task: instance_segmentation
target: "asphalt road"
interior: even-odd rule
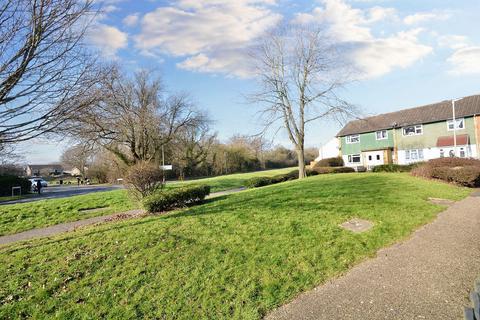
[[[83,185],[79,186],[75,185],[76,186],[59,186],[42,188],[42,192],[41,195],[33,195],[30,197],[22,199],[3,202],[0,203],[0,205],[12,204],[19,203],[24,203],[47,199],[54,199],[86,194],[98,192],[115,190],[125,188],[121,185],[105,185],[93,186]]]

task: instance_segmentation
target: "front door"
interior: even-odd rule
[[[367,169],[370,170],[375,166],[384,164],[384,151],[382,150],[378,151],[365,152],[365,158],[367,166]]]

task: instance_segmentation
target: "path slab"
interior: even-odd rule
[[[343,228],[346,229],[355,233],[361,233],[369,230],[373,227],[373,223],[367,220],[356,218],[349,220],[339,225]]]
[[[59,224],[43,228],[34,229],[19,233],[0,237],[0,245],[4,245],[19,241],[28,240],[35,238],[46,237],[55,235],[61,233],[66,232],[73,231],[77,228],[85,226],[109,221],[114,220],[116,216],[121,215],[128,215],[132,217],[143,214],[145,212],[141,209],[133,210],[121,213],[117,213],[105,216],[95,217],[87,219],[71,222]]]
[[[335,320],[360,319],[364,320],[375,319],[463,319],[463,307],[470,305],[469,296],[475,279],[480,276],[480,197],[470,197],[455,203],[439,215],[435,221],[421,228],[405,241],[379,251],[376,257],[359,264],[344,275],[328,282],[300,295],[290,303],[283,306],[268,315],[266,319],[322,319]]]

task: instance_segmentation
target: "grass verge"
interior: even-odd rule
[[[343,272],[366,257],[371,256],[380,248],[406,237],[418,227],[432,220],[443,207],[427,202],[429,197],[458,200],[468,195],[470,190],[441,183],[418,179],[405,174],[372,174],[323,175],[247,191],[210,201],[203,205],[160,216],[154,216],[105,224],[49,239],[36,240],[3,248],[0,253],[0,318],[51,318],[66,319],[111,318],[133,319],[146,318],[175,319],[259,319],[269,311],[291,299],[299,293]],[[367,219],[375,224],[369,232],[355,234],[342,229],[337,225],[353,217]]]
[[[74,221],[91,217],[105,215],[112,213],[126,211],[134,208],[135,204],[128,196],[126,190],[114,190],[116,191],[101,192],[58,199],[47,199],[24,203],[4,205],[0,205],[0,235],[12,234],[36,228],[54,225],[60,223]],[[97,211],[87,211],[96,208],[105,208]]]
[[[129,210],[140,206],[130,199],[125,191],[110,191],[58,199],[52,199],[40,200],[33,202],[10,205],[0,205],[0,235],[12,234],[31,229],[53,225],[60,223],[73,221]],[[242,187],[245,180],[257,176],[272,176],[278,174],[292,171],[294,168],[285,168],[286,169],[271,170],[249,173],[235,174],[203,179],[169,184],[167,186],[171,188],[177,187],[188,184],[206,184],[211,186],[211,192],[215,192]],[[101,208],[106,207],[105,209],[93,212],[86,212],[82,209],[88,209]],[[11,200],[16,199],[4,199],[4,201]],[[36,195],[28,195],[33,197]]]

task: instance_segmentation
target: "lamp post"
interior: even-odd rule
[[[457,154],[457,138],[456,131],[457,127],[456,122],[456,117],[455,102],[460,100],[463,98],[458,98],[456,99],[452,99],[452,105],[453,123],[453,127],[454,145],[454,155],[456,158]]]

